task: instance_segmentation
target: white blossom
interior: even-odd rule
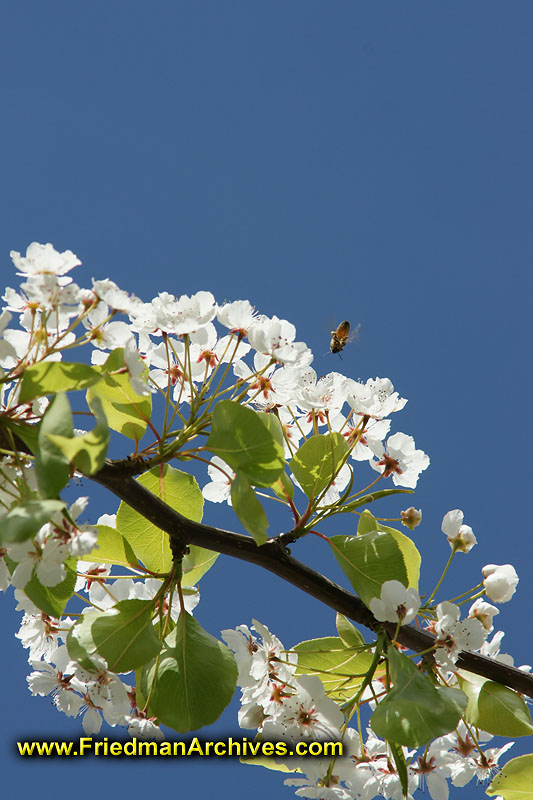
[[[428,456],[421,450],[416,450],[414,438],[398,431],[388,438],[385,449],[380,448],[377,453],[379,460],[370,462],[371,467],[385,476],[392,476],[393,483],[397,486],[402,486],[415,489],[420,473],[429,466],[430,461]]]
[[[443,518],[442,525],[442,531],[447,537],[449,543],[452,550],[466,553],[470,551],[477,541],[471,527],[463,524],[463,512],[459,509],[455,509],[447,512]]]
[[[205,499],[213,503],[227,502],[231,507],[231,485],[236,473],[218,456],[213,456],[207,469],[211,481],[203,487],[202,492]]]
[[[280,320],[275,315],[272,319],[264,318],[258,318],[253,322],[248,331],[248,339],[253,348],[259,352],[270,356],[281,363],[304,366],[312,362],[312,353],[303,342],[294,342],[296,331],[295,326],[285,320]]]
[[[399,397],[398,393],[394,391],[394,386],[388,378],[382,378],[368,379],[365,384],[346,378],[344,390],[347,402],[357,414],[382,419],[397,411],[401,410],[406,404],[407,400]]]
[[[116,283],[109,279],[97,280],[92,280],[93,290],[97,297],[110,307],[125,313],[129,313],[133,312],[141,306],[142,302],[138,298],[119,288]]]
[[[248,300],[238,300],[230,303],[226,303],[217,309],[217,317],[220,323],[234,332],[246,335],[249,328],[255,317],[255,312],[254,308]]]
[[[56,275],[64,275],[76,266],[80,265],[81,261],[77,257],[72,251],[68,250],[61,253],[55,250],[52,244],[48,243],[44,245],[33,241],[28,247],[24,258],[18,251],[11,251],[10,255],[15,265],[19,271],[17,274],[22,275],[34,276],[40,273],[52,273]]]
[[[304,675],[292,682],[296,692],[284,700],[280,714],[273,720],[266,720],[263,726],[262,733],[266,739],[275,739],[279,738],[295,741],[306,738],[318,741],[322,740],[337,741],[341,739],[340,728],[344,720],[344,716],[337,704],[326,696],[324,687],[318,676]]]
[[[499,613],[499,609],[483,600],[479,597],[470,608],[468,617],[478,619],[487,631],[489,632],[493,630],[493,617]]]
[[[508,602],[515,593],[519,579],[515,569],[511,564],[499,565],[490,564],[483,567],[482,571],[484,578],[483,584],[488,597],[495,602],[500,603]]]
[[[380,598],[373,597],[370,603],[369,607],[374,617],[379,621],[387,621],[395,623],[400,622],[401,625],[409,624],[415,617],[419,610],[421,603],[419,595],[416,589],[412,588],[406,588],[400,581],[394,580],[390,580],[384,582],[381,588],[381,593]]]
[[[454,671],[454,665],[461,650],[467,650],[476,651],[482,646],[487,636],[487,631],[478,619],[465,619],[460,622],[460,610],[458,606],[445,600],[437,606],[437,620],[432,627],[436,637],[436,646],[435,657],[437,662],[445,669],[449,671]]]

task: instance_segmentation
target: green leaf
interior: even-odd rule
[[[411,539],[396,529],[384,525],[374,518],[369,510],[365,510],[360,518],[358,528],[358,535],[362,535],[368,532],[377,531],[390,534],[395,540],[401,550],[408,574],[409,586],[418,588],[421,558],[419,552]]]
[[[370,493],[346,504],[341,510],[343,512],[350,512],[357,508],[371,503],[388,496],[398,494],[413,494],[415,490],[409,489],[391,488]]]
[[[98,538],[96,546],[90,553],[84,554],[81,560],[91,562],[113,564],[121,566],[138,566],[138,560],[128,542],[117,529],[104,525],[97,525]]]
[[[368,607],[373,597],[380,597],[383,583],[390,580],[398,580],[407,588],[412,587],[418,589],[420,562],[420,555],[411,539],[391,528],[377,530],[353,537],[335,536],[329,539],[330,545],[336,559],[350,581],[352,586]]]
[[[17,443],[11,441],[11,436],[1,429],[6,428],[16,437],[18,437],[29,449],[31,453],[36,454],[39,448],[38,441],[39,428],[41,423],[31,424],[21,423],[11,419],[5,414],[0,414],[0,426],[2,446],[5,449],[11,449],[11,447],[17,447]]]
[[[106,611],[95,611],[84,614],[68,633],[67,646],[70,656],[88,670],[93,671],[98,668],[98,663],[93,661],[95,655],[103,657],[106,661],[110,670],[117,672],[127,672],[147,663],[159,653],[161,644],[152,621],[154,610],[154,600],[131,599],[122,601]]]
[[[189,552],[184,558],[182,564],[182,586],[194,586],[207,572],[214,564],[220,553],[211,551],[207,549],[191,545],[189,548]]]
[[[159,659],[144,668],[141,681],[141,692],[150,699],[148,714],[157,717],[161,723],[181,733],[197,729],[212,723],[218,718],[233,696],[237,679],[237,666],[231,651],[220,641],[206,632],[190,614],[182,612],[174,630],[167,638]]]
[[[532,800],[533,796],[533,754],[527,754],[513,759],[506,763],[499,773],[495,776],[490,785],[486,790],[486,794],[490,796],[498,795],[502,796],[504,800]]]
[[[268,769],[272,771],[276,771],[295,774],[296,773],[302,774],[302,770],[298,767],[291,769],[286,763],[280,762],[279,763],[271,756],[264,756],[246,756],[240,757],[239,761],[243,764],[254,766],[259,766]]]
[[[463,692],[458,689],[434,685],[428,676],[418,670],[417,666],[408,657],[401,654],[391,645],[388,649],[388,656],[391,677],[394,687],[378,705],[370,720],[371,727],[379,737],[410,747],[419,747],[433,739],[449,732],[455,728],[466,707],[467,699]]]
[[[339,636],[347,647],[360,647],[365,645],[365,641],[363,636],[360,632],[344,615],[337,613],[336,618],[336,623],[337,631]]]
[[[361,536],[371,532],[375,532],[379,530],[378,522],[376,518],[372,515],[370,511],[366,510],[361,514],[359,520],[357,534]]]
[[[39,580],[34,574],[23,590],[29,598],[41,611],[50,616],[58,618],[63,614],[67,603],[73,593],[76,581],[75,559],[71,559],[65,563],[66,571],[66,575],[63,581],[52,587],[44,586]]]
[[[49,521],[54,514],[64,508],[65,504],[61,500],[48,499],[44,500],[32,500],[11,509],[7,514],[0,517],[0,544],[5,545],[11,543],[24,541],[34,536],[45,523]]]
[[[280,499],[287,501],[288,498],[292,500],[294,496],[294,484],[286,473],[287,472],[282,472],[280,476],[276,482],[272,484],[271,488]]]
[[[85,389],[100,380],[101,376],[99,370],[83,363],[51,362],[47,361],[35,364],[25,369],[22,378],[19,399],[19,403],[27,403],[35,398],[54,393]]]
[[[334,476],[345,459],[348,452],[348,448],[344,438],[341,434],[335,432],[330,434],[316,435],[305,441],[289,463],[290,469],[309,499],[313,499],[323,491],[331,482]]]
[[[459,683],[462,690],[468,698],[468,703],[465,716],[467,722],[492,734],[513,738],[533,734],[533,726],[528,708],[523,699],[514,691],[498,683],[467,672],[461,671],[458,675]]]
[[[97,420],[96,424],[92,431],[82,435],[70,437],[48,433],[47,437],[55,448],[60,450],[65,458],[82,472],[87,475],[91,475],[98,471],[103,465],[109,442],[109,430],[101,402],[98,397],[94,397],[91,402],[91,408]]]
[[[264,487],[272,485],[280,476],[284,468],[284,453],[278,419],[271,415],[261,414],[230,400],[223,400],[218,402],[213,411],[212,428],[205,447],[219,456],[236,472],[240,471],[245,474],[251,484]]]
[[[47,408],[39,428],[38,441],[38,449],[36,453],[35,464],[37,478],[41,495],[46,498],[56,498],[62,489],[67,485],[70,475],[70,465],[69,460],[57,446],[50,440],[50,435],[58,435],[62,438],[73,436],[72,416],[69,402],[66,394],[61,392],[54,397]]]
[[[343,641],[338,637],[323,637],[318,639],[306,640],[296,645],[294,649],[298,655],[298,664],[296,675],[308,674],[317,676],[323,683],[329,696],[339,702],[349,699],[357,691],[364,679],[373,660],[373,655],[367,651],[359,652],[354,648],[346,647]]]
[[[168,534],[162,531],[122,501],[117,514],[117,528],[130,545],[136,556],[147,568],[156,573],[168,573],[172,566],[172,555],[168,541]],[[160,479],[161,472],[159,466],[139,477],[138,482],[181,514],[191,520],[200,522],[203,514],[203,496],[194,477],[184,472],[177,470],[166,465],[163,470],[163,479]],[[163,486],[163,494],[161,494],[161,482]]]
[[[408,775],[407,765],[402,748],[394,742],[389,741],[388,744],[392,754],[400,781],[404,798],[409,798]]]
[[[278,417],[275,413],[260,412],[255,412],[270,432],[273,438],[282,450],[284,450],[284,438],[282,426]]]
[[[231,493],[232,506],[239,519],[248,533],[250,533],[258,545],[260,545],[267,541],[266,531],[269,523],[264,510],[249,482],[245,474],[239,470],[232,482]]]
[[[100,381],[92,386],[87,393],[87,402],[93,407],[94,398],[98,397],[101,401],[107,422],[110,428],[134,440],[140,440],[144,434],[148,421],[151,416],[152,402],[151,395],[144,396],[138,395],[133,389],[125,365],[123,348],[118,348],[111,353],[105,363],[100,369]]]

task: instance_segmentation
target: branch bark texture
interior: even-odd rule
[[[168,534],[172,551],[180,552],[188,545],[195,545],[249,562],[273,573],[354,621],[373,630],[383,627],[383,623],[378,622],[359,598],[293,557],[273,538],[259,548],[251,537],[188,520],[136,481],[134,476],[143,470],[137,463],[106,463],[102,469],[90,477],[105,487],[153,524]],[[500,662],[475,653],[462,651],[457,661],[457,667],[505,685],[529,697],[533,697],[533,676]],[[433,634],[413,626],[402,626],[396,639],[412,651],[420,653],[432,648],[435,640]],[[385,628],[392,637],[395,630],[395,625],[384,624]]]

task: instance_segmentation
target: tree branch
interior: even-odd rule
[[[360,599],[293,557],[277,541],[271,540],[258,547],[251,537],[202,524],[187,519],[145,488],[132,477],[132,473],[140,471],[138,466],[125,470],[123,464],[106,463],[100,471],[90,477],[108,489],[144,517],[169,535],[172,550],[178,550],[189,544],[195,545],[258,565],[277,575],[347,617],[373,630],[380,628],[384,625],[378,622]],[[529,697],[533,697],[533,676],[495,660],[463,650],[457,661],[457,667],[505,685]],[[434,646],[435,638],[428,632],[412,626],[402,626],[397,637],[399,642],[414,652],[426,651]],[[385,628],[392,637],[396,629],[395,625],[384,624]]]

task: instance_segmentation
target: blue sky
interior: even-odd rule
[[[8,251],[23,250],[34,240],[73,250],[84,261],[75,278],[82,286],[105,276],[147,300],[163,289],[178,295],[209,288],[219,301],[248,297],[262,312],[291,320],[314,352],[318,375],[335,369],[357,378],[388,376],[409,403],[395,424],[431,456],[432,464],[420,479],[414,505],[423,507],[424,523],[413,535],[422,552],[427,589],[449,553],[439,523],[448,509],[462,508],[480,543],[466,558],[457,557],[456,580],[464,589],[478,582],[481,565],[512,562],[521,576],[518,593],[496,620],[506,632],[505,649],[521,664],[532,660],[523,621],[530,618],[531,592],[527,571],[533,555],[527,499],[530,495],[531,391],[532,140],[533,9],[529,2],[364,3],[359,1],[223,2],[37,2],[29,0],[2,8],[1,89],[0,238],[3,284],[17,286]],[[194,761],[178,765],[103,761],[20,762],[13,753],[13,739],[79,735],[79,722],[61,717],[46,699],[32,699],[26,688],[26,654],[11,635],[19,626],[8,595],[0,608],[5,633],[0,668],[5,692],[0,747],[3,780],[40,782],[42,798],[55,797],[60,785],[84,800],[105,784],[124,792],[175,790],[202,796],[292,797],[277,774],[236,764]],[[197,618],[213,633],[257,617],[289,644],[333,631],[334,615],[300,593],[256,569],[221,559],[219,568],[205,579]],[[326,353],[331,325],[345,318],[361,323],[360,340],[346,349],[343,362]],[[229,511],[208,508],[208,521],[231,527]],[[235,703],[216,730],[237,733]],[[297,556],[316,564],[322,551],[305,542]],[[94,516],[117,506],[98,493]],[[464,798],[484,797],[482,787],[464,790]],[[531,749],[524,740],[509,755]],[[343,581],[331,564],[332,579]]]

